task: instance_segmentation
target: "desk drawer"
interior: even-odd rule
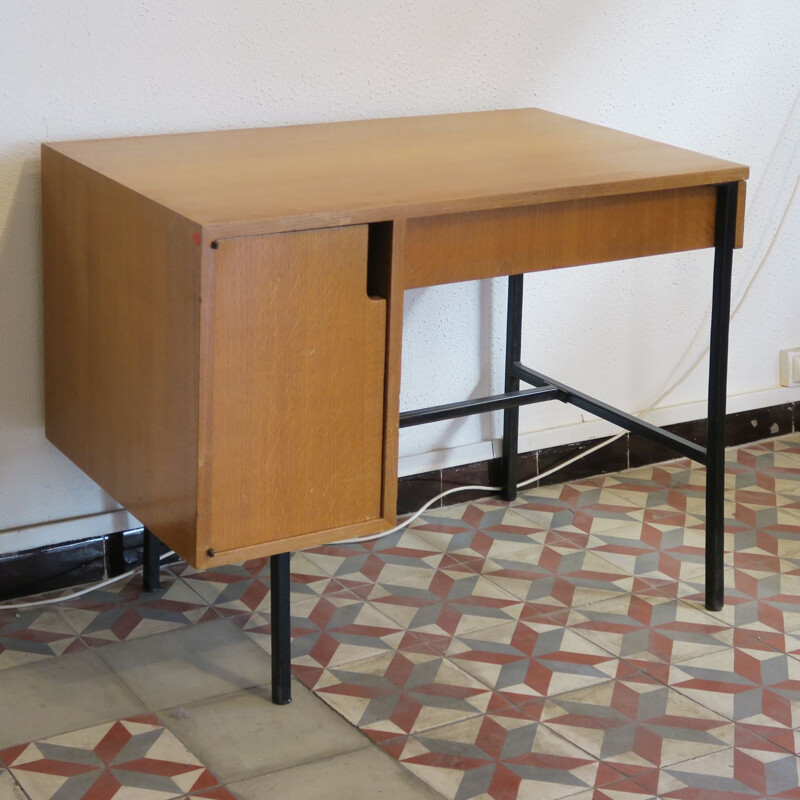
[[[716,202],[716,186],[701,186],[688,188],[437,216],[408,220],[404,256],[404,286],[409,288],[637,257],[713,246]],[[740,233],[744,204],[744,183],[740,183]]]
[[[219,555],[212,563],[294,549],[289,539],[343,528],[328,539],[386,527],[381,518],[386,300],[367,295],[367,225],[220,240],[215,252],[212,347],[212,359],[205,372],[212,384],[205,415],[207,463],[201,464],[200,535]]]

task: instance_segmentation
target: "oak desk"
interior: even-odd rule
[[[181,557],[201,568],[269,555],[273,557],[273,693],[277,702],[289,701],[288,552],[387,529],[395,524],[398,426],[504,408],[505,496],[515,496],[518,405],[549,399],[570,402],[707,464],[707,606],[717,610],[722,604],[723,455],[728,314],[732,249],[741,243],[746,167],[536,109],[47,144],[42,147],[44,246],[46,430],[49,439]],[[708,449],[657,429],[519,364],[523,276],[526,272],[715,246]],[[506,384],[499,396],[399,414],[399,388],[403,289],[497,276],[510,276]]]

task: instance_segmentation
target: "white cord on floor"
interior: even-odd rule
[[[470,491],[481,491],[496,492],[501,491],[502,487],[496,486],[491,486],[469,485],[471,486],[456,487],[445,491],[435,496],[409,517],[392,529],[368,536],[338,541],[330,544],[340,545],[366,542],[382,538],[403,529],[415,521],[438,500],[444,497],[457,492]],[[546,477],[577,461],[625,435],[625,431],[586,450],[531,478],[517,484],[518,489],[523,488],[533,482]]]
[[[54,604],[73,599],[124,579],[135,574],[143,569],[143,565],[139,566],[122,574],[104,580],[72,593],[42,600],[15,604],[8,604],[0,603],[0,611],[8,609],[23,609]],[[158,558],[162,560],[174,554],[174,551],[167,551]]]

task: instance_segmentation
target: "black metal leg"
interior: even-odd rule
[[[143,532],[143,571],[142,575],[143,585],[144,592],[155,592],[159,590],[160,586],[160,543],[158,539],[152,532],[145,528]]]
[[[290,631],[291,627],[290,616],[290,553],[283,553],[270,557],[271,595],[271,635],[272,697],[274,704],[283,705],[291,703],[291,648]]]
[[[522,309],[523,291],[523,274],[508,276],[508,297],[506,343],[505,392],[517,392],[520,387],[520,380],[513,373],[513,365],[521,360]],[[519,406],[504,409],[503,429],[503,498],[508,501],[514,500],[517,494]]]
[[[707,442],[706,527],[706,608],[713,611],[721,610],[724,603],[723,545],[724,541],[724,507],[726,386],[732,262],[736,228],[738,183],[729,183],[718,186],[715,238],[715,253],[711,323]]]
[[[114,577],[127,571],[124,556],[123,533],[119,532],[106,536],[105,546],[106,554],[108,577]]]

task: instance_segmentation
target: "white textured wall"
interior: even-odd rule
[[[739,294],[764,253],[800,169],[800,109],[794,106],[800,79],[800,9],[796,0],[483,0],[305,0],[244,0],[222,3],[209,0],[0,0],[0,398],[0,532],[0,552],[119,528],[125,518],[107,513],[117,506],[43,439],[39,176],[38,148],[40,141],[526,106],[535,105],[752,165],[745,250],[737,255],[734,294]],[[646,406],[702,346],[707,318],[711,255],[706,252],[536,275],[528,280],[524,356],[531,364],[632,411]],[[499,390],[505,296],[500,284],[488,282],[409,292],[407,298],[403,394],[405,408]],[[800,344],[796,253],[800,252],[800,209],[796,208],[732,330],[730,389],[738,408],[768,405],[800,394],[776,391],[778,349]],[[499,431],[493,418],[476,418],[403,432],[403,469],[483,454]],[[581,438],[598,427],[585,426],[546,431],[581,422],[579,413],[549,405],[524,410],[522,427],[528,445]],[[671,419],[696,416],[705,385],[699,372],[669,399]],[[424,455],[453,448],[451,454]]]

